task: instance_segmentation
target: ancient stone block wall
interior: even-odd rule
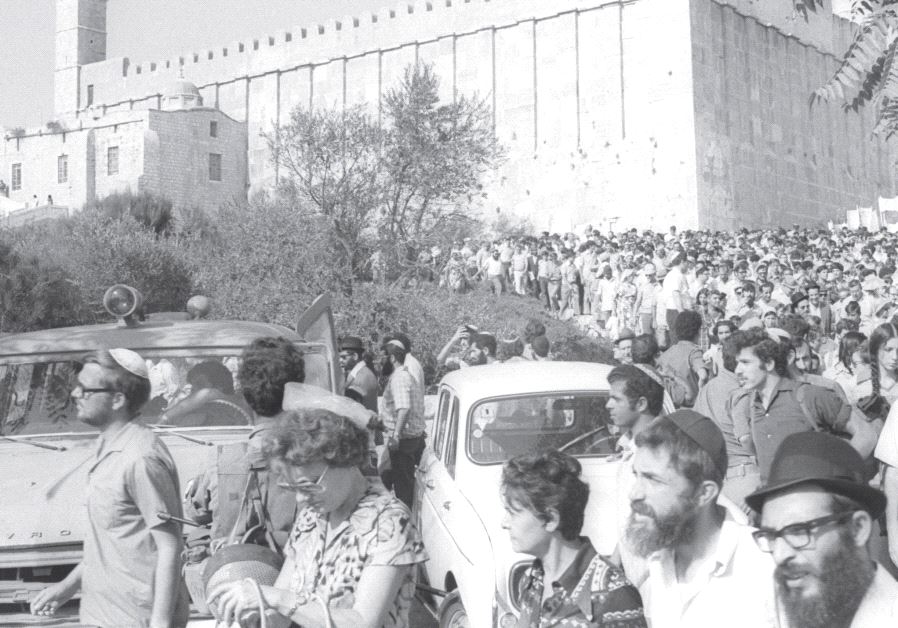
[[[873,121],[871,108],[862,108],[859,113],[844,113],[838,104],[809,106],[810,93],[830,78],[851,38],[850,22],[828,16],[817,16],[808,26],[818,28],[807,34],[810,44],[741,12],[739,8],[708,0],[692,0],[692,31],[695,86],[695,107],[700,223],[713,228],[752,227],[844,221],[844,209],[872,205],[878,197],[894,195],[894,170],[890,147],[871,136]]]
[[[181,73],[199,87],[207,106],[215,106],[247,126],[247,176],[252,190],[266,187],[279,179],[262,136],[297,107],[341,107],[363,102],[378,116],[381,97],[416,60],[435,64],[445,100],[457,94],[477,94],[493,106],[495,131],[509,156],[470,210],[528,214],[539,228],[566,230],[585,222],[656,228],[710,226],[724,228],[795,221],[816,223],[857,202],[870,205],[878,191],[892,190],[889,150],[867,142],[869,119],[846,116],[826,108],[807,113],[806,96],[825,79],[850,37],[850,24],[828,14],[829,4],[806,23],[781,0],[422,0],[377,12],[306,25],[154,61],[111,59],[81,67],[81,95],[92,84],[95,102],[104,112],[158,108],[164,88]]]
[[[214,209],[225,203],[246,198],[246,146],[245,125],[230,118],[219,111],[208,109],[186,111],[150,112],[148,128],[144,137],[144,169],[140,188],[169,198],[176,207],[195,207]],[[209,157],[212,153],[221,155],[221,181],[210,181]],[[211,137],[210,124],[214,120],[217,124],[217,137]]]
[[[111,110],[157,108],[161,92],[183,67],[184,76],[198,85],[207,105],[216,105],[233,118],[248,121],[248,179],[255,190],[275,181],[278,174],[269,160],[266,142],[261,135],[298,105],[338,107],[365,102],[377,115],[382,94],[397,83],[406,67],[417,60],[433,63],[442,81],[442,94],[448,100],[455,94],[477,94],[494,106],[496,134],[508,149],[507,162],[477,202],[487,212],[515,212],[530,215],[539,226],[566,230],[580,223],[618,217],[620,222],[640,226],[665,225],[673,219],[694,227],[696,223],[688,0],[453,0],[398,5],[395,9],[313,25],[156,61],[138,63],[119,58],[83,67],[82,90],[92,84],[96,102]],[[658,40],[671,41],[662,60],[654,55]]]

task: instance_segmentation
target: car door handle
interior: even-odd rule
[[[451,510],[451,501],[444,501],[442,505],[444,510]]]
[[[426,488],[431,490],[435,489],[436,486],[434,481],[432,480],[425,480],[424,484]]]

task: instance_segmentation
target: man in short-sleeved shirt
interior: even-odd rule
[[[385,412],[384,423],[387,429],[391,468],[384,478],[385,484],[392,487],[397,497],[410,507],[413,499],[415,478],[414,471],[420,460],[425,443],[424,402],[422,391],[404,363],[407,352],[399,340],[394,339],[388,342],[385,349],[389,363],[393,369],[384,392],[383,408]]]
[[[137,353],[124,349],[112,349],[88,358],[78,377],[78,384],[72,393],[80,420],[100,430],[96,451],[88,469],[88,531],[85,539],[83,560],[62,582],[42,590],[31,603],[32,613],[50,616],[80,588],[82,594],[80,611],[82,624],[101,626],[185,626],[188,613],[188,597],[180,573],[181,530],[179,524],[159,519],[159,512],[182,516],[177,470],[166,447],[151,430],[133,421],[149,397],[150,385],[146,363]]]

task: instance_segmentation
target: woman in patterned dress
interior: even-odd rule
[[[580,535],[589,491],[588,485],[580,479],[581,465],[574,457],[555,451],[539,454],[527,454],[511,458],[503,469],[502,494],[506,512],[502,525],[508,531],[513,550],[536,557],[524,578],[521,606],[522,611],[516,628],[546,628],[552,626],[576,628],[642,628],[646,626],[641,598],[636,588],[627,581],[622,571],[596,552],[589,539]]]
[[[316,409],[284,414],[263,445],[272,470],[280,474],[280,486],[296,491],[299,509],[285,552],[285,561],[274,587],[260,587],[267,609],[286,619],[300,626],[328,626],[323,604],[327,605],[333,627],[374,626],[388,628],[406,628],[415,585],[414,580],[415,565],[428,559],[407,507],[383,487],[379,479],[367,479],[359,470],[368,452],[368,433],[349,419],[326,410]],[[209,595],[218,619],[229,624],[259,610],[256,588],[252,583],[240,581],[223,585]]]

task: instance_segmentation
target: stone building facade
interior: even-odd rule
[[[287,118],[294,107],[342,107],[363,103],[378,115],[381,97],[415,61],[434,64],[445,100],[460,94],[477,94],[492,104],[494,132],[508,151],[508,158],[483,191],[480,210],[528,215],[538,227],[565,230],[584,223],[657,228],[730,228],[841,220],[845,210],[894,194],[894,154],[888,145],[871,138],[872,113],[844,114],[837,105],[807,106],[808,95],[828,78],[851,39],[851,22],[832,14],[831,2],[806,22],[783,0],[420,0],[369,13],[301,26],[164,59],[142,61],[105,57],[105,0],[57,0],[57,115],[73,120],[162,109],[166,86],[182,73],[195,82],[205,102],[246,125],[246,177],[250,189],[263,189],[279,180],[262,134]]]
[[[61,128],[41,130],[7,138],[0,144],[0,172],[8,173],[9,199],[34,207],[34,198],[43,205],[50,195],[55,205],[78,209],[90,201],[128,190],[137,193],[146,191],[169,198],[176,207],[218,208],[223,203],[244,200],[246,192],[246,126],[216,109],[202,107],[196,89],[185,82],[176,82],[173,86],[172,106],[162,110],[121,111],[63,122]],[[184,85],[194,100],[182,107]]]

